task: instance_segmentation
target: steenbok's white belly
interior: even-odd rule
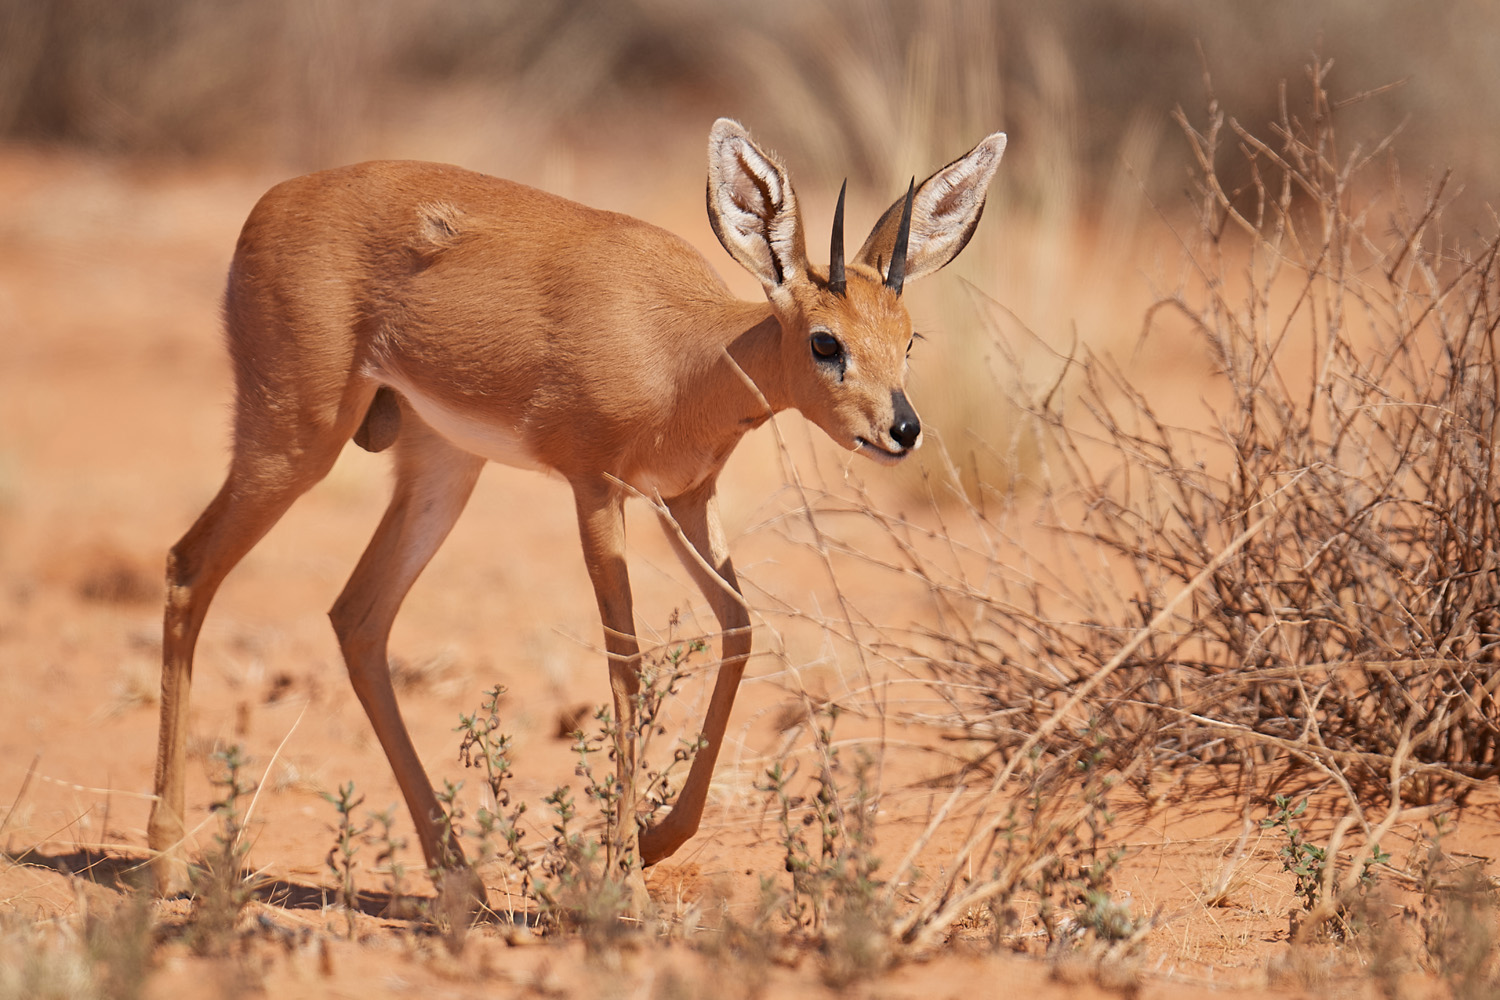
[[[379,372],[377,379],[399,392],[422,420],[435,431],[457,447],[495,462],[518,468],[548,471],[548,467],[531,451],[518,429],[505,423],[476,418],[472,413],[462,411],[423,392],[400,377],[386,372]]]

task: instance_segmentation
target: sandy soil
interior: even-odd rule
[[[142,859],[155,741],[163,554],[216,490],[226,457],[229,380],[216,325],[223,270],[243,215],[274,176],[110,162],[21,149],[0,150],[0,811],[0,933],[13,938],[124,907],[117,885]],[[386,502],[385,460],[352,449],[228,579],[199,644],[188,808],[199,850],[213,846],[209,752],[237,742],[262,786],[250,817],[250,863],[279,893],[248,905],[233,954],[204,959],[170,932],[188,920],[185,900],[151,905],[166,941],[157,948],[146,991],[152,997],[235,995],[260,985],[272,996],[675,996],[820,995],[819,957],[794,950],[751,958],[702,951],[680,921],[752,918],[761,875],[784,878],[773,821],[754,783],[769,757],[806,743],[798,692],[840,697],[864,683],[827,656],[818,631],[775,608],[813,608],[830,599],[822,563],[779,519],[789,505],[771,432],[763,429],[739,451],[724,477],[724,505],[738,563],[765,618],[742,693],[702,834],[650,876],[652,895],[678,928],[666,942],[592,951],[579,938],[535,943],[493,924],[476,928],[459,956],[412,923],[361,913],[350,941],[326,865],[335,814],[320,794],[353,779],[371,808],[399,801],[393,780],[347,683],[325,614]],[[1112,889],[1138,915],[1157,915],[1134,959],[1114,966],[1045,958],[1039,933],[997,954],[978,931],[853,989],[882,997],[972,996],[1008,989],[1044,996],[1378,994],[1356,950],[1289,951],[1292,884],[1276,859],[1277,842],[1256,823],[1268,810],[1223,790],[1230,777],[1206,769],[1162,776],[1152,801],[1121,798],[1110,840],[1127,850]],[[537,475],[491,467],[461,524],[410,596],[394,635],[406,718],[433,780],[463,779],[453,727],[493,683],[506,684],[505,725],[515,738],[513,796],[533,803],[572,775],[574,759],[557,732],[559,716],[608,698],[597,625],[565,486]],[[887,744],[880,853],[898,856],[945,794],[952,750],[934,728],[854,720],[846,735]],[[707,629],[709,618],[644,509],[632,514],[632,565],[640,627],[661,636],[677,608],[686,634]],[[1449,846],[1486,861],[1500,852],[1494,797],[1468,807]],[[847,465],[790,417],[780,423],[809,476],[837,484]],[[911,616],[895,594],[854,573],[841,582],[873,613]],[[707,249],[711,242],[696,196],[676,202],[665,222]],[[701,713],[708,658],[670,713],[680,727]],[[1423,830],[1410,824],[1388,849],[1405,870]],[[936,866],[961,832],[955,826],[932,843]],[[469,780],[463,801],[472,815],[480,782]],[[1205,905],[1214,883],[1229,885],[1219,906]],[[613,183],[605,176],[585,183],[585,199]]]

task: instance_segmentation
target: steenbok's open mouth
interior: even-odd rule
[[[892,451],[874,443],[863,437],[856,437],[855,441],[856,445],[855,451],[883,464],[896,465],[909,455],[912,449],[903,449],[899,451]]]

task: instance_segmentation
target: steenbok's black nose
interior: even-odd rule
[[[893,392],[893,400],[894,421],[889,433],[894,441],[904,449],[908,449],[914,446],[920,436],[921,428],[919,419],[902,391]]]

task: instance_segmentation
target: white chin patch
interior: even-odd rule
[[[888,450],[861,437],[856,439],[856,452],[885,465],[894,465],[899,463],[910,453],[910,449],[897,452]]]

